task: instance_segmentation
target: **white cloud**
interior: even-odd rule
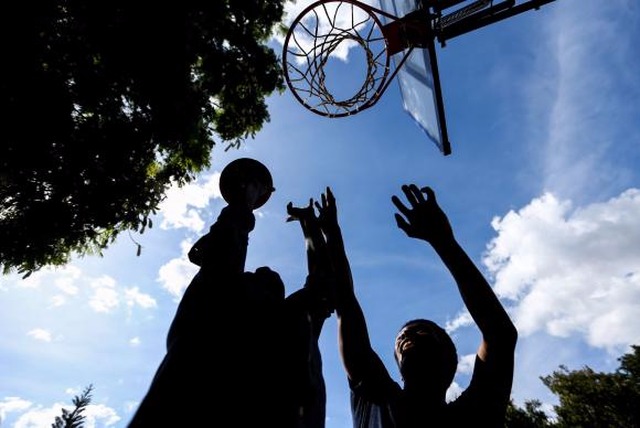
[[[6,418],[8,413],[18,412],[22,412],[28,409],[33,404],[29,401],[25,400],[18,397],[5,397],[0,403],[0,427],[2,423]]]
[[[82,393],[83,389],[76,387],[69,387],[65,389],[65,393],[71,396],[76,395],[78,395]]]
[[[73,408],[69,405],[57,403],[47,408],[40,406],[21,415],[16,421],[12,428],[35,428],[50,427],[56,416],[61,416],[63,407],[70,410]],[[115,425],[121,418],[113,409],[101,404],[95,405],[90,403],[86,408],[84,414],[85,418],[83,426],[86,428],[95,428],[98,426],[103,426],[107,427]],[[23,407],[15,410],[22,410],[27,409]]]
[[[470,375],[473,371],[476,357],[476,354],[468,354],[459,358],[457,373]]]
[[[89,300],[89,305],[94,311],[102,313],[108,313],[119,306],[119,298],[115,280],[107,275],[104,275],[91,281],[91,286],[93,289],[93,293]]]
[[[65,267],[59,275],[54,279],[54,283],[57,288],[61,290],[64,294],[71,295],[76,295],[78,292],[78,287],[75,283],[82,276],[82,272],[79,268],[70,265]]]
[[[483,261],[495,280],[495,290],[497,294],[516,301],[512,313],[520,334],[527,335],[542,330],[554,336],[565,337],[575,334],[583,336],[590,345],[611,350],[640,342],[640,272],[640,189],[629,189],[615,198],[573,210],[571,201],[561,201],[551,194],[545,194],[518,211],[511,211],[502,218],[495,218],[492,225],[499,235],[490,242]]]
[[[37,340],[45,342],[50,342],[52,341],[52,337],[51,333],[47,330],[39,328],[38,328],[30,330],[27,334],[27,335]]]
[[[139,406],[140,402],[138,401],[126,401],[124,404],[125,410],[127,413],[132,414]]]
[[[135,337],[129,340],[129,344],[134,347],[139,346],[141,342],[141,341],[139,337]]]
[[[465,390],[456,382],[452,382],[452,383],[447,390],[446,395],[446,402],[450,402],[456,399]]]
[[[151,296],[147,294],[140,292],[138,287],[131,288],[125,289],[124,294],[125,294],[124,298],[128,306],[132,306],[136,305],[146,309],[158,306],[157,305],[156,300]]]
[[[465,309],[458,314],[453,320],[447,322],[445,326],[446,333],[452,334],[456,330],[463,327],[469,326],[475,324],[469,312]]]
[[[158,274],[158,280],[167,291],[178,300],[182,295],[194,276],[198,272],[198,267],[189,261],[187,257],[188,250],[192,247],[192,243],[188,241],[181,242],[182,256],[171,260],[161,267]]]
[[[173,185],[166,193],[166,198],[159,204],[159,211],[163,218],[160,227],[164,229],[182,228],[186,228],[195,232],[199,232],[203,230],[205,223],[200,214],[202,210],[207,207],[211,199],[216,198],[221,198],[219,187],[219,180],[220,172],[209,175],[205,175],[197,180],[180,187]]]
[[[116,424],[122,419],[118,415],[115,410],[102,404],[91,404],[87,406],[84,414],[86,418],[83,426],[86,428],[95,428],[98,426],[103,426],[108,427]]]
[[[51,296],[47,298],[49,302],[49,308],[57,308],[69,303],[78,304],[78,300],[86,301],[92,310],[99,313],[110,313],[119,308],[121,300],[130,308],[136,306],[146,309],[156,307],[156,301],[151,295],[141,293],[138,287],[132,287],[126,288],[118,285],[116,280],[112,276],[102,275],[97,277],[86,274],[82,269],[74,265],[70,264],[62,268],[43,268],[24,280],[15,278],[10,285],[20,288],[41,289],[42,294],[52,292]],[[46,287],[52,284],[56,287]]]
[[[67,300],[65,296],[61,295],[56,295],[52,297],[51,298],[51,305],[52,307],[56,307],[63,306],[66,302]]]
[[[48,408],[44,408],[39,406],[23,414],[18,418],[12,428],[35,428],[50,427],[55,419],[55,417],[61,415],[61,408],[64,406],[60,404],[56,404]]]
[[[72,265],[66,265],[62,267],[46,267],[34,273],[25,279],[16,280],[15,283],[18,287],[25,288],[39,288],[44,285],[53,284],[64,293],[68,295],[75,295],[78,291],[78,287],[74,284],[82,276],[82,272],[79,268]]]

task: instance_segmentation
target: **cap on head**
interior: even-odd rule
[[[242,188],[252,182],[258,182],[271,191],[265,193],[256,203],[255,208],[258,208],[266,203],[274,190],[272,177],[267,167],[257,160],[250,158],[239,158],[229,163],[221,172],[219,185],[222,196],[227,203],[231,203],[242,195]]]

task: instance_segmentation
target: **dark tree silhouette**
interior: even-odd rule
[[[640,427],[640,346],[633,346],[632,351],[619,358],[620,366],[614,373],[608,373],[596,372],[587,366],[583,369],[571,371],[563,366],[552,374],[542,378],[543,383],[558,397],[561,403],[554,408],[558,418],[556,426],[560,427],[621,428]]]
[[[553,426],[545,412],[541,408],[542,403],[538,400],[533,400],[525,401],[525,407],[521,408],[517,406],[511,401],[508,406],[507,409],[505,421],[506,421],[505,427],[512,428],[545,428]]]
[[[86,408],[90,403],[92,398],[91,394],[93,390],[93,385],[86,387],[80,396],[75,396],[72,401],[75,407],[72,411],[62,408],[62,416],[57,416],[54,423],[52,424],[52,428],[78,428],[82,427],[86,416],[82,414]]]
[[[3,9],[3,23],[0,27],[0,113],[0,265],[5,274],[14,270],[27,274],[46,265],[62,265],[74,254],[100,253],[123,231],[144,231],[170,183],[184,184],[208,166],[213,145],[221,141],[228,149],[255,135],[269,118],[265,97],[284,88],[278,57],[266,43],[282,18],[284,0],[262,0],[187,2],[114,1],[104,2],[58,0],[43,2],[9,2]]]
[[[559,404],[554,407],[555,417],[552,421],[541,409],[541,403],[537,400],[526,401],[524,410],[511,403],[508,409],[506,428],[574,428],[578,427],[599,428],[640,428],[640,346],[634,345],[629,353],[619,357],[620,367],[613,373],[597,372],[587,366],[578,370],[569,370],[564,365],[550,375],[541,378],[543,382],[559,399]]]

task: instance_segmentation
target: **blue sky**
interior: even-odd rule
[[[488,278],[520,331],[512,396],[518,404],[535,397],[550,407],[556,400],[538,378],[564,365],[573,370],[586,366],[609,372],[618,366],[617,358],[640,340],[640,55],[640,6],[636,0],[558,0],[548,5],[452,40],[437,51],[453,154],[444,158],[402,109],[398,85],[394,81],[377,105],[352,117],[333,119],[318,116],[303,108],[288,91],[269,98],[271,121],[239,150],[216,146],[210,170],[186,187],[171,190],[151,229],[141,235],[123,234],[103,257],[87,256],[59,269],[45,269],[22,281],[18,275],[0,276],[0,427],[48,427],[64,406],[89,383],[95,386],[93,402],[87,412],[87,427],[125,427],[163,356],[166,333],[181,295],[196,270],[186,259],[186,251],[215,219],[224,204],[217,187],[221,168],[238,157],[254,157],[268,166],[274,178],[275,194],[257,213],[257,225],[250,238],[247,269],[268,265],[280,273],[290,293],[301,286],[307,273],[304,245],[298,224],[285,222],[287,202],[303,205],[330,185],[335,195],[357,293],[368,321],[372,343],[394,376],[399,379],[392,357],[393,338],[404,320],[427,317],[448,328],[457,345],[461,361],[451,394],[467,386],[471,359],[479,343],[478,331],[469,321],[453,281],[431,248],[425,243],[407,238],[395,225],[391,200],[405,182],[432,186],[462,245]],[[337,350],[334,318],[326,322],[321,341],[328,392],[327,428],[350,428],[348,388]],[[144,246],[137,258],[135,240]],[[297,10],[309,2],[298,1]]]

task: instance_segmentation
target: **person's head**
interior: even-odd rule
[[[256,269],[256,272],[246,272],[243,274],[246,288],[252,290],[253,297],[260,299],[265,299],[276,302],[284,299],[285,291],[285,286],[279,274],[268,267],[264,266]]]
[[[453,380],[457,367],[458,358],[455,345],[446,331],[430,320],[420,319],[414,319],[404,324],[396,337],[394,355],[404,382],[428,383],[439,392],[444,393]]]

